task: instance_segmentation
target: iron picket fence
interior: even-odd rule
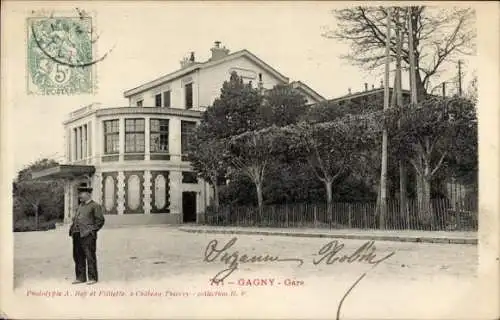
[[[257,206],[243,206],[221,205],[218,212],[207,212],[205,219],[206,225],[224,226],[251,227],[306,228],[367,229],[407,230],[435,230],[458,231],[477,231],[478,222],[477,199],[470,199],[451,204],[445,199],[431,199],[431,214],[423,215],[416,200],[410,199],[407,203],[406,210],[401,210],[401,206],[398,200],[388,200],[387,205],[387,212],[382,223],[376,202],[332,202],[329,209],[327,203],[303,203],[264,205],[261,213]]]

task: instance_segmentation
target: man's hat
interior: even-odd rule
[[[93,188],[88,186],[84,183],[82,183],[78,188],[78,192],[85,192],[92,193]]]

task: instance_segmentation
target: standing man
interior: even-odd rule
[[[76,214],[73,218],[73,222],[70,228],[69,233],[73,241],[73,257],[75,264],[75,268],[76,280],[72,282],[75,284],[87,282],[88,285],[95,284],[98,280],[98,275],[96,253],[96,247],[97,233],[103,226],[105,221],[102,207],[91,199],[92,188],[88,187],[79,187],[78,189],[80,202]],[[88,278],[87,275],[87,267],[88,269]]]

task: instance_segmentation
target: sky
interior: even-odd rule
[[[122,92],[180,68],[180,59],[194,51],[199,62],[207,59],[214,41],[218,40],[233,52],[243,49],[247,49],[289,78],[302,81],[326,98],[333,98],[347,94],[349,87],[355,92],[364,90],[364,82],[379,87],[382,79],[380,72],[370,73],[352,65],[339,57],[348,52],[348,45],[320,36],[326,28],[335,28],[335,21],[331,11],[337,4],[330,2],[260,2],[246,3],[222,2],[218,3],[144,2],[139,6],[133,2],[93,2],[68,4],[61,2],[52,7],[40,2],[8,2],[3,4],[2,23],[8,27],[7,32],[2,35],[5,47],[1,57],[4,76],[2,106],[3,124],[7,124],[9,156],[12,161],[12,172],[16,172],[31,162],[44,157],[50,157],[60,161],[64,158],[63,122],[70,112],[80,107],[96,102],[108,107],[127,106]],[[47,12],[65,12],[72,16],[76,14],[75,6],[92,13],[99,38],[97,43],[98,57],[114,47],[108,57],[97,65],[98,92],[93,95],[55,96],[36,96],[26,94],[26,18],[32,10],[43,9]],[[464,68],[465,74],[464,85],[470,80],[470,71],[474,69],[474,59],[467,59]],[[405,76],[403,86],[408,88]],[[450,70],[450,77],[457,71]]]

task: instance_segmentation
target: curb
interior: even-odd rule
[[[383,235],[367,234],[363,235],[349,234],[317,233],[293,232],[265,231],[261,230],[224,230],[183,227],[179,227],[178,230],[185,232],[194,233],[228,234],[254,235],[277,236],[302,237],[317,238],[330,238],[358,240],[368,240],[383,241],[404,242],[427,243],[461,244],[477,245],[478,241],[477,238],[456,238],[434,237],[425,236],[421,237],[390,235]]]

